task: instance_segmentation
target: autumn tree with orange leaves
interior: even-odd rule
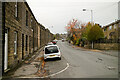
[[[81,24],[78,20],[74,19],[73,20],[69,22],[67,26],[65,27],[67,31],[68,35],[68,39],[73,41],[73,44],[77,44],[76,43],[76,41],[80,41],[79,40],[81,37]],[[78,42],[77,42],[78,45],[80,43]]]
[[[67,26],[65,27],[67,31],[68,35],[68,39],[71,41],[73,41],[73,44],[78,44],[76,45],[80,44],[80,41],[83,46],[85,46],[83,45],[87,42],[91,42],[92,40],[92,42],[99,39],[99,38],[103,38],[104,36],[103,32],[99,25],[92,23],[88,22],[87,24],[83,24],[78,21],[79,20],[74,19],[73,20],[69,22]]]

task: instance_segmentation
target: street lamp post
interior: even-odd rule
[[[91,23],[93,26],[93,10],[83,9],[83,11],[90,11],[91,13]],[[93,40],[92,42],[92,50],[93,48]]]
[[[91,13],[91,24],[93,21],[93,10],[83,9],[83,11],[90,11]]]
[[[93,10],[91,10],[91,24],[93,21]]]

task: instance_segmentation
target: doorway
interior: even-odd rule
[[[24,58],[24,34],[22,34],[22,61]]]
[[[5,71],[8,67],[8,29],[5,29],[5,46],[4,51],[5,49],[4,53],[5,51],[4,56],[4,69]]]

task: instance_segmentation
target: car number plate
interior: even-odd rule
[[[56,55],[50,55],[51,57]]]

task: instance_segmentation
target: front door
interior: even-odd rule
[[[4,53],[5,51],[4,58],[4,69],[5,71],[8,67],[8,31],[9,30],[5,29],[5,47],[4,51],[5,49]]]

